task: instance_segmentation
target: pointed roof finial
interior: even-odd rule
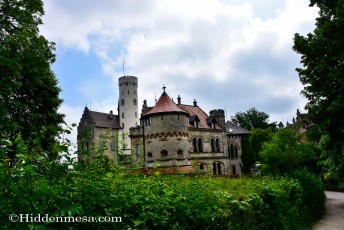
[[[165,92],[166,87],[165,84],[164,84],[162,88],[163,88],[164,92]]]

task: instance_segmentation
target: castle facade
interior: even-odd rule
[[[228,121],[225,121],[225,112],[221,109],[212,110],[208,114],[200,108],[195,99],[192,105],[182,104],[180,95],[176,104],[167,93],[165,86],[160,97],[154,106],[148,106],[145,99],[140,116],[138,115],[137,94],[138,81],[136,77],[124,76],[119,79],[119,95],[118,116],[111,113],[102,113],[91,111],[86,108],[78,126],[78,148],[85,150],[93,141],[95,147],[104,148],[105,155],[123,162],[129,158],[145,168],[175,169],[188,171],[196,168],[211,175],[235,177],[241,175],[241,137],[249,132]],[[106,131],[111,141],[101,139]],[[85,131],[89,134],[88,138],[84,135]],[[128,138],[123,138],[128,134]],[[84,158],[80,156],[80,161]]]

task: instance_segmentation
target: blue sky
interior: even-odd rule
[[[117,111],[118,89],[117,80],[123,73],[123,59],[125,63],[125,74],[137,76],[139,80],[139,99],[141,108],[143,99],[147,99],[149,105],[153,105],[155,96],[160,96],[164,84],[169,95],[174,98],[180,95],[184,104],[191,104],[195,98],[200,106],[206,113],[213,109],[226,108],[228,119],[237,112],[243,112],[252,107],[270,114],[270,122],[277,121],[290,122],[298,108],[303,112],[306,101],[300,94],[302,87],[295,69],[300,66],[300,56],[292,51],[294,33],[306,34],[313,31],[318,9],[308,7],[308,0],[152,0],[44,0],[45,9],[44,24],[39,30],[48,40],[56,43],[56,61],[52,67],[62,89],[61,98],[65,101],[59,111],[65,114],[67,123],[78,123],[86,104],[93,110],[102,112]],[[76,131],[70,137],[71,141],[76,141]]]

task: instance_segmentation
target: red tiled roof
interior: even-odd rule
[[[179,108],[172,100],[167,94],[168,93],[164,92],[163,93],[159,99],[156,104],[152,109],[148,111],[146,110],[143,116],[152,115],[150,114],[167,113],[183,113],[188,115],[190,114],[187,114],[187,111],[185,111]]]
[[[184,105],[182,104],[178,106],[180,107],[179,108],[185,111],[191,115],[189,116],[195,115],[199,118],[200,122],[199,120],[198,127],[201,128],[211,128],[210,125],[207,124],[206,120],[208,116],[202,109],[197,106],[188,105]],[[215,124],[215,128],[217,129],[221,129],[221,127],[219,125]],[[189,127],[191,128],[194,126],[191,124],[189,124]]]

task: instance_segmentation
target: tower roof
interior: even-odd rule
[[[156,104],[153,108],[143,115],[144,116],[156,114],[165,113],[179,113],[187,115],[189,115],[187,112],[179,108],[175,103],[168,95],[165,91],[166,86],[165,88],[165,86],[163,87],[164,91],[160,97]]]

